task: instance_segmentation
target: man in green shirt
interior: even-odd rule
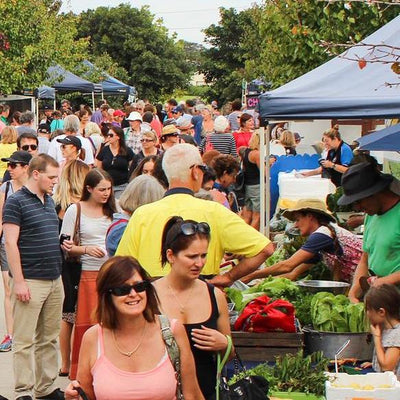
[[[8,117],[9,117],[10,110],[10,106],[6,104],[0,104],[0,121],[4,123],[5,125],[9,125]]]
[[[360,163],[349,168],[342,178],[342,186],[345,194],[339,199],[338,204],[343,205],[352,204],[355,211],[362,211],[367,214],[364,223],[363,254],[354,275],[352,286],[349,292],[350,301],[358,302],[362,294],[362,283],[366,281],[374,287],[385,283],[400,285],[400,196],[393,183],[395,178],[388,174],[382,174],[370,163]]]

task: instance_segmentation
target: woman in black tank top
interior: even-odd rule
[[[259,230],[260,222],[260,173],[259,169],[260,161],[260,153],[259,151],[260,141],[258,132],[254,132],[249,142],[249,147],[245,149],[243,157],[243,165],[245,192],[244,206],[242,212],[242,216],[246,223],[254,227],[255,229]]]
[[[215,395],[216,373],[216,352],[224,353],[227,346],[227,339],[225,335],[230,335],[230,328],[227,304],[224,294],[213,286],[199,279],[202,269],[205,264],[210,235],[210,229],[207,223],[184,220],[180,217],[172,217],[167,223],[164,229],[162,242],[161,259],[164,266],[169,263],[171,268],[168,275],[154,282],[160,301],[160,309],[171,319],[178,319],[185,327],[195,362],[197,378],[202,392],[206,399],[212,399]]]

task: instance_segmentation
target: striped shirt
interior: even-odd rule
[[[238,157],[235,141],[231,133],[212,133],[203,139],[199,147],[200,151],[203,153],[206,151],[207,141],[212,144],[213,149],[218,151],[223,154],[229,154],[234,157]]]
[[[18,241],[18,246],[20,253],[21,263],[23,274],[25,279],[34,279],[53,280],[58,278],[61,273],[61,251],[59,243],[58,220],[54,203],[50,196],[46,194],[44,195],[44,205],[37,195],[31,192],[25,186],[9,197],[4,207],[3,218],[3,224],[8,223],[18,225],[20,229]]]

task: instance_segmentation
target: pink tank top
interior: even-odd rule
[[[104,353],[104,346],[103,331],[100,325],[98,325],[98,358],[92,370],[94,392],[97,400],[176,400],[176,383],[175,372],[166,351],[161,360],[156,367],[151,370],[143,372],[130,372],[122,370],[114,366],[106,357]]]

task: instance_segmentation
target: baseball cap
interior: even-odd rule
[[[38,133],[50,133],[49,126],[46,124],[39,124],[38,129]]]
[[[121,116],[125,116],[125,113],[121,110],[118,109],[114,111],[113,114],[114,117]]]
[[[28,165],[32,157],[32,155],[26,151],[25,151],[19,150],[21,151],[17,151],[11,154],[11,156],[7,158],[1,158],[1,161],[5,162],[18,163]]]
[[[76,147],[79,151],[81,149],[82,145],[81,141],[78,137],[71,135],[69,135],[64,138],[59,139],[55,139],[58,141],[57,142],[68,145],[72,145]]]
[[[184,111],[183,107],[181,106],[177,106],[173,108],[172,113],[176,113],[179,112],[183,113]]]
[[[132,111],[134,112],[131,112],[129,116],[126,120],[129,121],[138,121],[143,122],[142,119],[142,117],[140,113],[136,111]]]
[[[294,135],[295,141],[299,141],[305,137],[299,136],[301,135],[297,132],[294,132]]]

